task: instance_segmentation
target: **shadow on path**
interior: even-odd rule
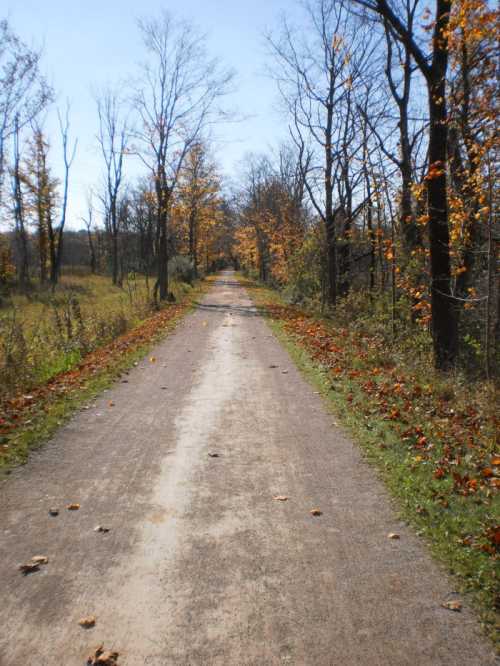
[[[253,305],[246,306],[240,305],[208,303],[203,303],[197,302],[196,306],[198,310],[209,312],[216,312],[225,313],[230,312],[245,316],[261,316],[264,312],[264,310]]]

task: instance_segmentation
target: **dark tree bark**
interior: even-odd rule
[[[429,60],[416,42],[413,33],[396,14],[386,0],[352,0],[372,11],[378,13],[382,20],[388,23],[393,31],[409,51],[425,79],[427,87],[429,118],[429,171],[426,177],[431,276],[432,329],[435,364],[437,369],[448,370],[454,366],[457,355],[457,312],[454,306],[451,290],[451,272],[446,169],[448,164],[448,137],[446,95],[446,77],[448,62],[448,42],[446,34],[449,23],[451,7],[451,0],[436,0],[435,23],[432,42],[432,52]]]

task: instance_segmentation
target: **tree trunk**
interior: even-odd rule
[[[429,82],[429,115],[430,125],[429,148],[429,166],[430,172],[427,177],[427,201],[428,205],[431,270],[432,330],[436,368],[444,370],[450,369],[455,363],[457,352],[457,315],[451,297],[451,267],[450,262],[446,171],[447,159],[447,113],[445,100],[446,88],[445,80],[448,56],[447,43],[441,36],[441,29],[445,28],[443,15],[451,9],[447,0],[438,0],[438,22],[434,44],[434,58]]]

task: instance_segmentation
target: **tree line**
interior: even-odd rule
[[[178,255],[188,258],[194,275],[229,262],[284,290],[296,302],[318,303],[327,314],[359,295],[368,295],[362,307],[374,311],[385,303],[389,313],[388,326],[393,339],[424,327],[430,334],[436,368],[447,371],[472,358],[474,367],[492,376],[497,358],[494,343],[500,332],[498,266],[498,97],[496,93],[498,13],[486,0],[435,0],[432,10],[421,0],[308,0],[294,24],[284,15],[279,28],[267,34],[269,72],[276,82],[285,137],[265,154],[245,155],[238,184],[229,193],[210,151],[210,128],[227,118],[219,106],[232,86],[233,73],[208,55],[205,39],[193,25],[175,20],[169,13],[139,23],[146,59],[125,90],[107,87],[96,93],[97,143],[102,157],[103,179],[88,193],[88,212],[83,218],[91,270],[109,269],[113,283],[119,286],[131,268],[151,277],[154,301],[169,300],[169,260]],[[43,129],[43,117],[55,94],[40,72],[40,53],[21,43],[5,20],[1,25],[0,138],[0,184],[2,213],[11,223],[15,262],[9,260],[10,244],[0,245],[0,281],[14,272],[20,285],[26,285],[35,273],[41,282],[57,283],[61,271],[69,182],[77,144],[71,133],[69,109],[58,113],[63,159],[63,172],[55,178],[50,167],[50,142]],[[133,159],[144,167],[142,177],[131,181],[126,168]]]
[[[138,22],[146,58],[126,89],[118,91],[118,86],[107,86],[95,93],[97,122],[96,142],[102,158],[102,180],[87,191],[87,212],[80,220],[86,231],[90,269],[94,272],[102,268],[103,254],[114,284],[120,286],[127,271],[136,270],[154,278],[152,291],[155,303],[170,299],[168,261],[178,254],[189,257],[195,277],[202,266],[206,270],[216,265],[222,255],[227,217],[221,190],[221,180],[211,156],[210,129],[224,115],[218,104],[230,89],[233,73],[207,53],[205,37],[191,23],[178,21],[164,11],[159,17]],[[58,110],[63,172],[56,176],[51,165],[52,147],[45,128],[47,116],[54,104],[55,93],[41,72],[41,53],[21,42],[5,19],[0,25],[1,34],[0,62],[4,74],[0,83],[0,183],[2,216],[11,229],[0,242],[0,280],[6,285],[14,276],[22,289],[28,289],[34,279],[54,286],[59,282],[65,249],[66,227],[71,171],[77,152],[77,139],[71,135],[69,104],[64,111]],[[133,159],[143,164],[144,175],[134,181],[127,175],[127,166]]]
[[[371,295],[386,293],[392,306],[392,329],[395,334],[402,316],[430,329],[436,368],[451,370],[468,350],[478,357],[488,376],[495,362],[494,341],[499,332],[498,242],[498,132],[497,60],[498,12],[483,0],[436,0],[433,12],[420,0],[389,3],[385,0],[314,0],[303,6],[302,21],[292,25],[285,16],[280,29],[267,35],[272,73],[278,87],[289,132],[288,148],[277,156],[254,156],[247,170],[241,213],[240,246],[246,263],[257,268],[261,279],[303,281],[309,273],[303,292],[321,294],[322,302],[332,309],[351,292],[368,289]],[[303,261],[298,261],[295,247],[299,246]]]

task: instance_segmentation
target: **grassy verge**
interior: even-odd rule
[[[167,306],[139,322],[126,333],[119,335],[111,341],[84,356],[68,370],[52,375],[47,382],[38,384],[30,390],[30,394],[20,393],[3,400],[0,404],[0,474],[8,474],[11,468],[26,461],[31,450],[40,446],[76,411],[97,395],[139,359],[143,357],[151,347],[167,335],[184,315],[194,306],[197,299],[210,283],[206,282],[188,290],[183,289],[178,302]]]
[[[30,392],[34,386],[46,383],[53,377],[74,367],[88,354],[135,327],[152,314],[151,294],[144,276],[139,276],[126,280],[122,288],[112,285],[109,277],[98,275],[64,275],[54,291],[47,286],[43,287],[38,286],[25,294],[15,292],[3,300],[0,310],[0,400],[21,391]],[[182,297],[189,286],[173,281],[173,289],[178,300]]]
[[[455,578],[457,587],[468,597],[479,613],[481,623],[498,648],[500,595],[498,564],[500,557],[500,521],[499,486],[500,457],[494,447],[498,424],[494,412],[494,388],[485,384],[471,386],[457,377],[437,375],[428,362],[410,357],[406,340],[387,347],[387,341],[366,329],[362,332],[284,304],[277,292],[245,282],[254,300],[265,312],[271,327],[307,378],[323,396],[338,419],[350,432],[363,449],[367,459],[377,467],[390,492],[397,498],[401,514],[428,543],[432,552]]]

